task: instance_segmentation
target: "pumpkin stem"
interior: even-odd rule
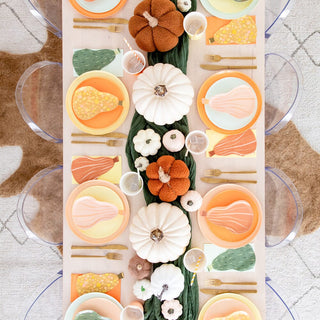
[[[157,243],[161,241],[162,240],[164,236],[163,232],[159,229],[157,229],[153,230],[150,234],[150,236],[151,240],[152,240]]]
[[[158,96],[164,97],[168,91],[167,90],[166,86],[164,85],[157,85],[154,89],[154,94]]]
[[[158,172],[159,176],[159,180],[163,183],[168,183],[170,180],[170,175],[166,174],[161,166],[160,165]]]
[[[176,139],[176,134],[171,134],[170,137],[172,140]]]
[[[144,17],[148,20],[149,24],[150,27],[153,28],[157,26],[158,24],[158,19],[152,16],[151,16],[146,10],[143,14]]]
[[[169,286],[166,284],[165,283],[162,287],[162,290],[159,296],[158,297],[159,300],[162,300],[162,297],[163,293],[169,289]]]

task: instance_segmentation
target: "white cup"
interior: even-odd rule
[[[144,311],[143,307],[141,303],[137,301],[133,301],[135,302],[132,302],[123,309],[120,315],[120,320],[143,320],[144,318]]]
[[[187,151],[186,156],[188,152],[197,155],[204,153],[208,147],[209,143],[209,140],[206,134],[202,131],[198,130],[194,130],[195,131],[190,131],[185,140],[185,145],[187,149]]]
[[[185,268],[189,271],[193,273],[197,273],[202,271],[205,269],[207,262],[206,257],[203,250],[202,250],[198,248],[194,248],[189,250],[188,250],[184,256],[183,261]],[[199,264],[198,263],[200,256],[201,258]]]
[[[140,52],[136,50],[131,50],[126,52],[123,56],[122,61],[122,66],[125,71],[129,74],[134,74],[136,75],[142,72],[146,65],[146,61],[144,55]],[[137,57],[138,55],[139,59]]]
[[[183,22],[183,26],[185,31],[188,35],[191,40],[196,40],[200,39],[205,32],[207,27],[207,22],[206,18],[202,13],[196,12],[189,12],[185,17]]]
[[[134,196],[140,193],[143,188],[143,180],[141,176],[136,172],[131,172],[131,171],[126,173],[121,176],[119,186],[123,193],[129,196]]]

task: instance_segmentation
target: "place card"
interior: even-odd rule
[[[248,244],[242,247],[235,249],[228,249],[217,246],[214,244],[204,244],[204,251],[207,261],[207,265],[204,271],[211,272],[225,272],[236,271],[240,272],[255,271],[256,257],[253,244]]]
[[[256,43],[257,29],[256,25],[255,16],[244,16],[240,18],[232,20],[227,20],[219,18],[214,16],[207,17],[206,41],[206,45],[229,45],[254,44]]]
[[[115,184],[119,184],[122,173],[122,167],[121,163],[122,161],[121,156],[72,156],[72,164],[71,168],[72,172],[72,184],[82,183],[86,181],[96,179],[100,180],[104,180]]]
[[[236,135],[228,135],[217,132],[213,130],[206,130],[206,134],[209,140],[209,144],[206,153],[206,157],[211,158],[256,158],[256,130],[248,129],[248,130]]]
[[[123,76],[122,60],[123,58],[123,49],[115,48],[117,49],[74,49],[72,61],[73,65],[73,72],[74,76],[79,76],[84,73],[89,71],[98,70],[109,72],[119,77]]]

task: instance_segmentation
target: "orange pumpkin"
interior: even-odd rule
[[[165,156],[161,156],[157,161],[152,163],[148,166],[146,170],[146,174],[149,179],[148,184],[149,191],[154,195],[159,197],[161,201],[170,202],[174,201],[177,197],[185,194],[189,189],[190,185],[189,174],[189,170],[186,164],[181,160],[177,160],[172,156],[167,155]]]
[[[149,52],[153,52],[157,50],[161,52],[165,52],[170,50],[178,44],[178,37],[182,35],[184,31],[183,26],[183,15],[177,10],[175,4],[169,0],[144,0],[134,9],[134,16],[129,19],[129,32],[135,39],[138,46],[143,50]]]

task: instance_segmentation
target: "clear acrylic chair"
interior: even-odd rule
[[[39,292],[36,292],[35,296],[33,297],[27,310],[23,317],[23,320],[35,320],[39,319],[46,320],[63,320],[63,309],[62,311],[63,301],[63,279],[62,270],[56,274],[45,284],[39,288]]]
[[[269,135],[278,131],[285,126],[292,117],[295,109],[300,102],[303,91],[303,78],[298,64],[292,58],[281,53],[267,53],[265,56],[265,134]]]
[[[27,236],[31,239],[41,244],[52,246],[55,245],[61,245],[63,241],[63,170],[62,166],[45,168],[31,178],[19,196],[17,206],[17,213],[19,221]]]
[[[21,114],[24,120],[33,131],[44,139],[58,143],[62,143],[63,131],[63,122],[62,79],[62,66],[60,62],[42,61],[34,64],[27,69],[20,78],[17,84],[15,93],[16,103]]]
[[[294,239],[300,228],[303,217],[303,207],[297,189],[289,178],[280,170],[275,168],[267,167],[265,169],[265,247],[278,247],[286,245]]]
[[[62,0],[25,0],[25,2],[30,11],[33,16],[39,20],[41,24],[45,26],[48,30],[60,38],[62,37]]]
[[[298,320],[300,319],[293,305],[289,303],[288,299],[283,293],[281,289],[267,276],[265,279],[266,287],[266,320]]]
[[[285,19],[288,15],[292,8],[294,3],[294,0],[266,0],[265,3],[265,38],[268,39],[277,29]]]

